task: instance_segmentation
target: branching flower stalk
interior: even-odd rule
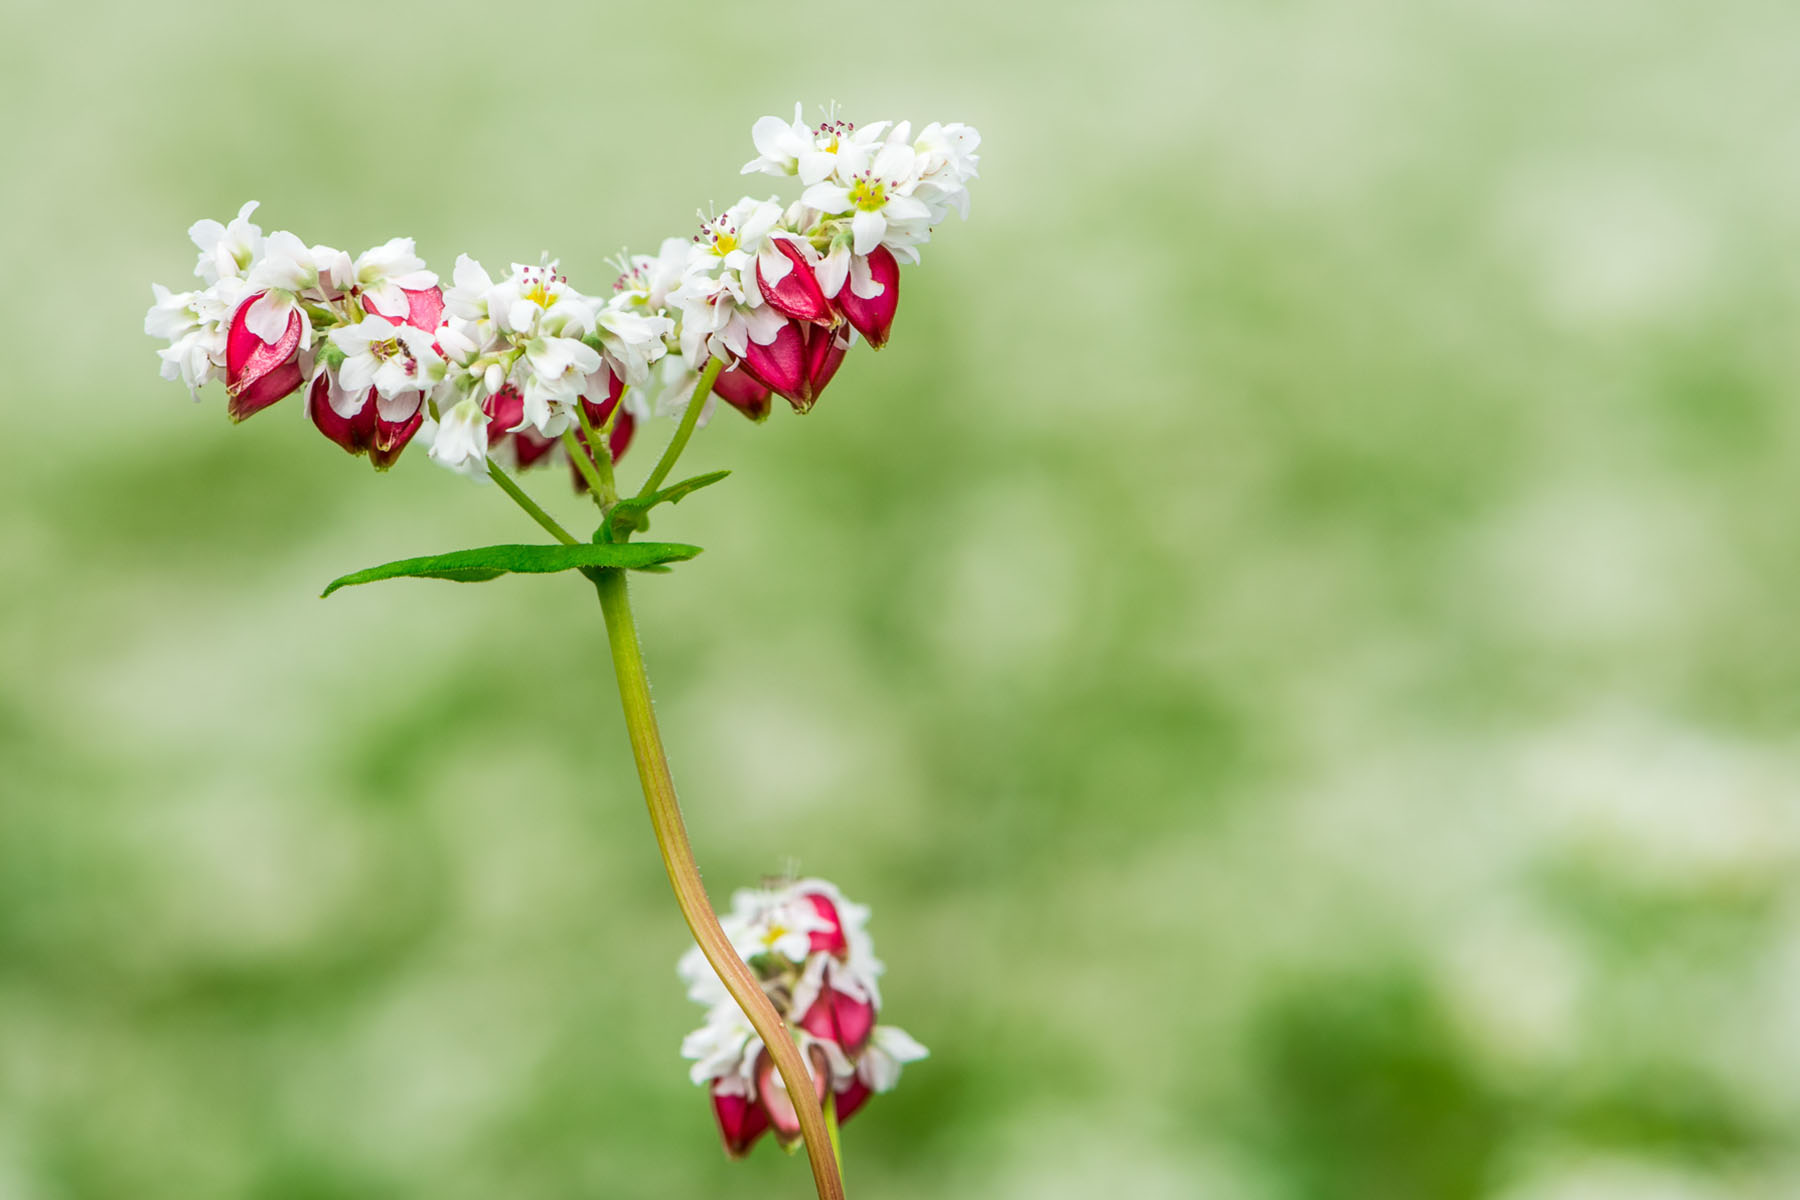
[[[402,237],[356,256],[281,231],[264,236],[247,204],[229,224],[201,220],[190,229],[203,288],[177,294],[157,285],[145,332],[167,339],[161,373],[191,389],[223,380],[231,419],[240,421],[303,389],[306,416],[327,438],[385,471],[418,436],[435,462],[479,482],[495,482],[555,543],[489,546],[383,564],[339,578],[324,590],[404,576],[479,582],[510,574],[578,571],[592,581],[600,600],[629,740],[666,871],[697,948],[680,965],[692,998],[708,1005],[707,1022],[682,1044],[695,1083],[707,1086],[727,1153],[741,1156],[768,1130],[789,1149],[804,1141],[820,1198],[842,1199],[840,1122],[898,1082],[901,1066],[926,1050],[899,1028],[877,1024],[881,970],[865,929],[868,912],[819,879],[736,893],[731,915],[721,922],[702,885],[655,718],[625,571],[664,570],[701,552],[696,546],[635,540],[655,510],[725,478],[723,470],[669,484],[674,465],[719,400],[762,422],[779,394],[799,413],[810,411],[859,338],[881,348],[897,311],[900,268],[952,210],[966,217],[980,137],[967,125],[851,124],[832,117],[811,127],[766,116],[752,128],[758,154],[742,171],[798,178],[805,191],[790,206],[746,196],[688,240],[667,238],[656,256],[623,256],[610,299],[577,292],[554,261],[516,265],[500,280],[463,255],[446,289]],[[602,515],[590,539],[582,541],[528,495],[512,474],[558,458]],[[678,418],[668,445],[636,494],[621,498],[613,468],[641,425],[658,417]]]

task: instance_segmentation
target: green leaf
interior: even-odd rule
[[[585,574],[603,568],[666,570],[665,564],[690,559],[701,552],[698,546],[670,543],[603,543],[567,545],[496,545],[392,562],[341,577],[326,586],[322,598],[343,587],[402,577],[443,579],[459,582],[482,582],[513,573],[551,573],[579,569]]]
[[[624,544],[632,534],[649,529],[648,512],[662,503],[676,503],[692,493],[722,480],[730,474],[730,470],[720,470],[692,477],[670,485],[643,498],[629,498],[621,500],[609,511],[607,518],[593,536],[596,543]]]

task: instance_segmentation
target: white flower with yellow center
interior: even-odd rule
[[[331,342],[345,357],[337,372],[342,389],[352,395],[363,395],[372,386],[381,397],[390,399],[431,386],[442,374],[443,361],[433,346],[433,335],[406,324],[395,324],[372,312],[355,324],[336,327],[329,336]]]
[[[883,144],[870,155],[868,147],[853,147],[842,154],[833,178],[808,187],[801,197],[802,204],[829,216],[849,215],[854,254],[866,255],[885,242],[897,241],[927,232],[933,215],[929,206],[911,194],[917,182],[918,156],[909,144]]]

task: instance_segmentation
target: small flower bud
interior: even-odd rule
[[[834,298],[840,314],[877,350],[887,341],[898,303],[899,267],[892,253],[884,246],[878,246],[866,258],[867,275],[864,279],[861,260],[852,263],[850,279]]]
[[[266,342],[250,330],[247,321],[251,306],[265,294],[258,293],[245,299],[232,315],[226,341],[226,379],[229,397],[228,413],[233,421],[241,421],[297,390],[305,380],[298,360],[305,321],[299,311],[290,312],[284,332],[275,343]]]
[[[741,365],[770,390],[788,399],[795,408],[802,411],[810,405],[812,397],[805,368],[804,344],[801,324],[790,320],[783,323],[773,339],[765,345],[752,340],[747,343]]]
[[[791,268],[777,281],[772,284],[759,259],[756,268],[758,285],[766,302],[786,316],[796,321],[830,325],[836,321],[829,302],[823,294],[815,277],[809,251],[800,243],[788,238],[772,238],[768,244],[791,263]]]
[[[771,410],[771,392],[739,365],[722,371],[714,382],[713,393],[751,419],[759,422],[767,418]]]

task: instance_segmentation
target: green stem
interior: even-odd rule
[[[828,1090],[824,1105],[823,1114],[840,1181],[843,1175],[843,1170],[840,1129],[835,1098],[836,1093]]]
[[[609,510],[618,500],[610,447],[610,432],[617,418],[625,394],[622,389],[619,401],[598,431],[593,427],[582,404],[576,404],[576,414],[590,450],[590,460],[594,465],[602,486],[596,493],[600,498],[603,511]]]
[[[647,499],[667,477],[692,435],[709,394],[725,364],[721,359],[715,357],[709,360],[698,381],[675,434],[638,494],[636,499]]]
[[[516,504],[544,529],[564,545],[578,545],[578,540],[553,519],[538,505],[490,458],[488,462],[488,474]]]
[[[605,513],[609,506],[607,481],[602,479],[596,465],[596,456],[591,455],[583,447],[573,430],[567,430],[560,436],[565,450],[576,469],[586,483],[594,503]],[[584,429],[587,423],[584,418],[583,423]]]
[[[782,1078],[797,1114],[820,1200],[844,1200],[841,1177],[826,1120],[817,1101],[814,1086],[789,1029],[723,931],[705,891],[687,834],[652,706],[649,685],[623,570],[606,569],[596,572],[595,583],[603,611],[626,724],[652,824],[679,907],[697,944],[762,1040]]]

